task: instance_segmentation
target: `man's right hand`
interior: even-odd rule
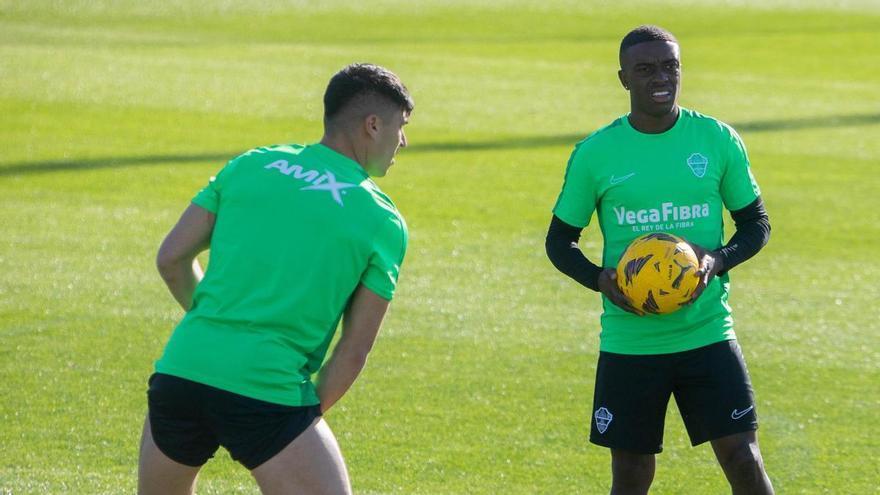
[[[614,304],[628,312],[635,314],[643,317],[644,313],[633,306],[631,301],[620,289],[617,282],[617,274],[615,268],[605,268],[600,274],[598,280],[598,285],[601,293],[607,297]]]

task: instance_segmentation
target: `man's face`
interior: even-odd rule
[[[394,108],[379,115],[375,123],[375,130],[371,133],[372,139],[368,156],[368,162],[365,168],[369,175],[377,177],[385,176],[387,171],[394,162],[394,158],[399,149],[407,146],[407,141],[403,127],[408,123],[409,113],[404,110]]]
[[[621,69],[618,74],[622,85],[630,91],[632,110],[655,117],[661,117],[674,111],[679,96],[681,75],[679,44],[665,41],[651,41],[635,45],[627,49],[621,57]]]

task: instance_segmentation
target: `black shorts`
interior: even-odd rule
[[[200,466],[213,456],[220,445],[227,449],[232,457],[250,470],[254,469],[277,454],[311,425],[321,414],[318,405],[296,407],[276,404],[247,397],[174,376],[157,373],[150,377],[148,394],[149,418],[153,439],[160,451],[176,462],[191,466]]]
[[[661,453],[665,415],[670,395],[674,395],[692,444],[696,445],[729,435],[757,429],[754,393],[742,354],[736,340],[729,340],[678,353],[647,355],[629,355],[600,352],[595,387],[590,441],[601,446],[645,454]]]

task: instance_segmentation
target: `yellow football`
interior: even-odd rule
[[[688,302],[699,281],[698,271],[699,262],[695,252],[687,242],[676,236],[665,233],[653,233],[639,237],[632,242],[623,254],[617,266],[618,285],[623,293],[629,297],[634,307],[647,313],[658,314],[667,314],[676,311]]]

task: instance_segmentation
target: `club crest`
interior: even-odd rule
[[[707,170],[708,164],[709,162],[707,158],[699,153],[694,153],[689,156],[687,160],[687,164],[697,178],[703,178]]]
[[[613,419],[613,415],[606,407],[601,407],[595,411],[594,416],[596,423],[597,430],[600,434],[604,434]]]

